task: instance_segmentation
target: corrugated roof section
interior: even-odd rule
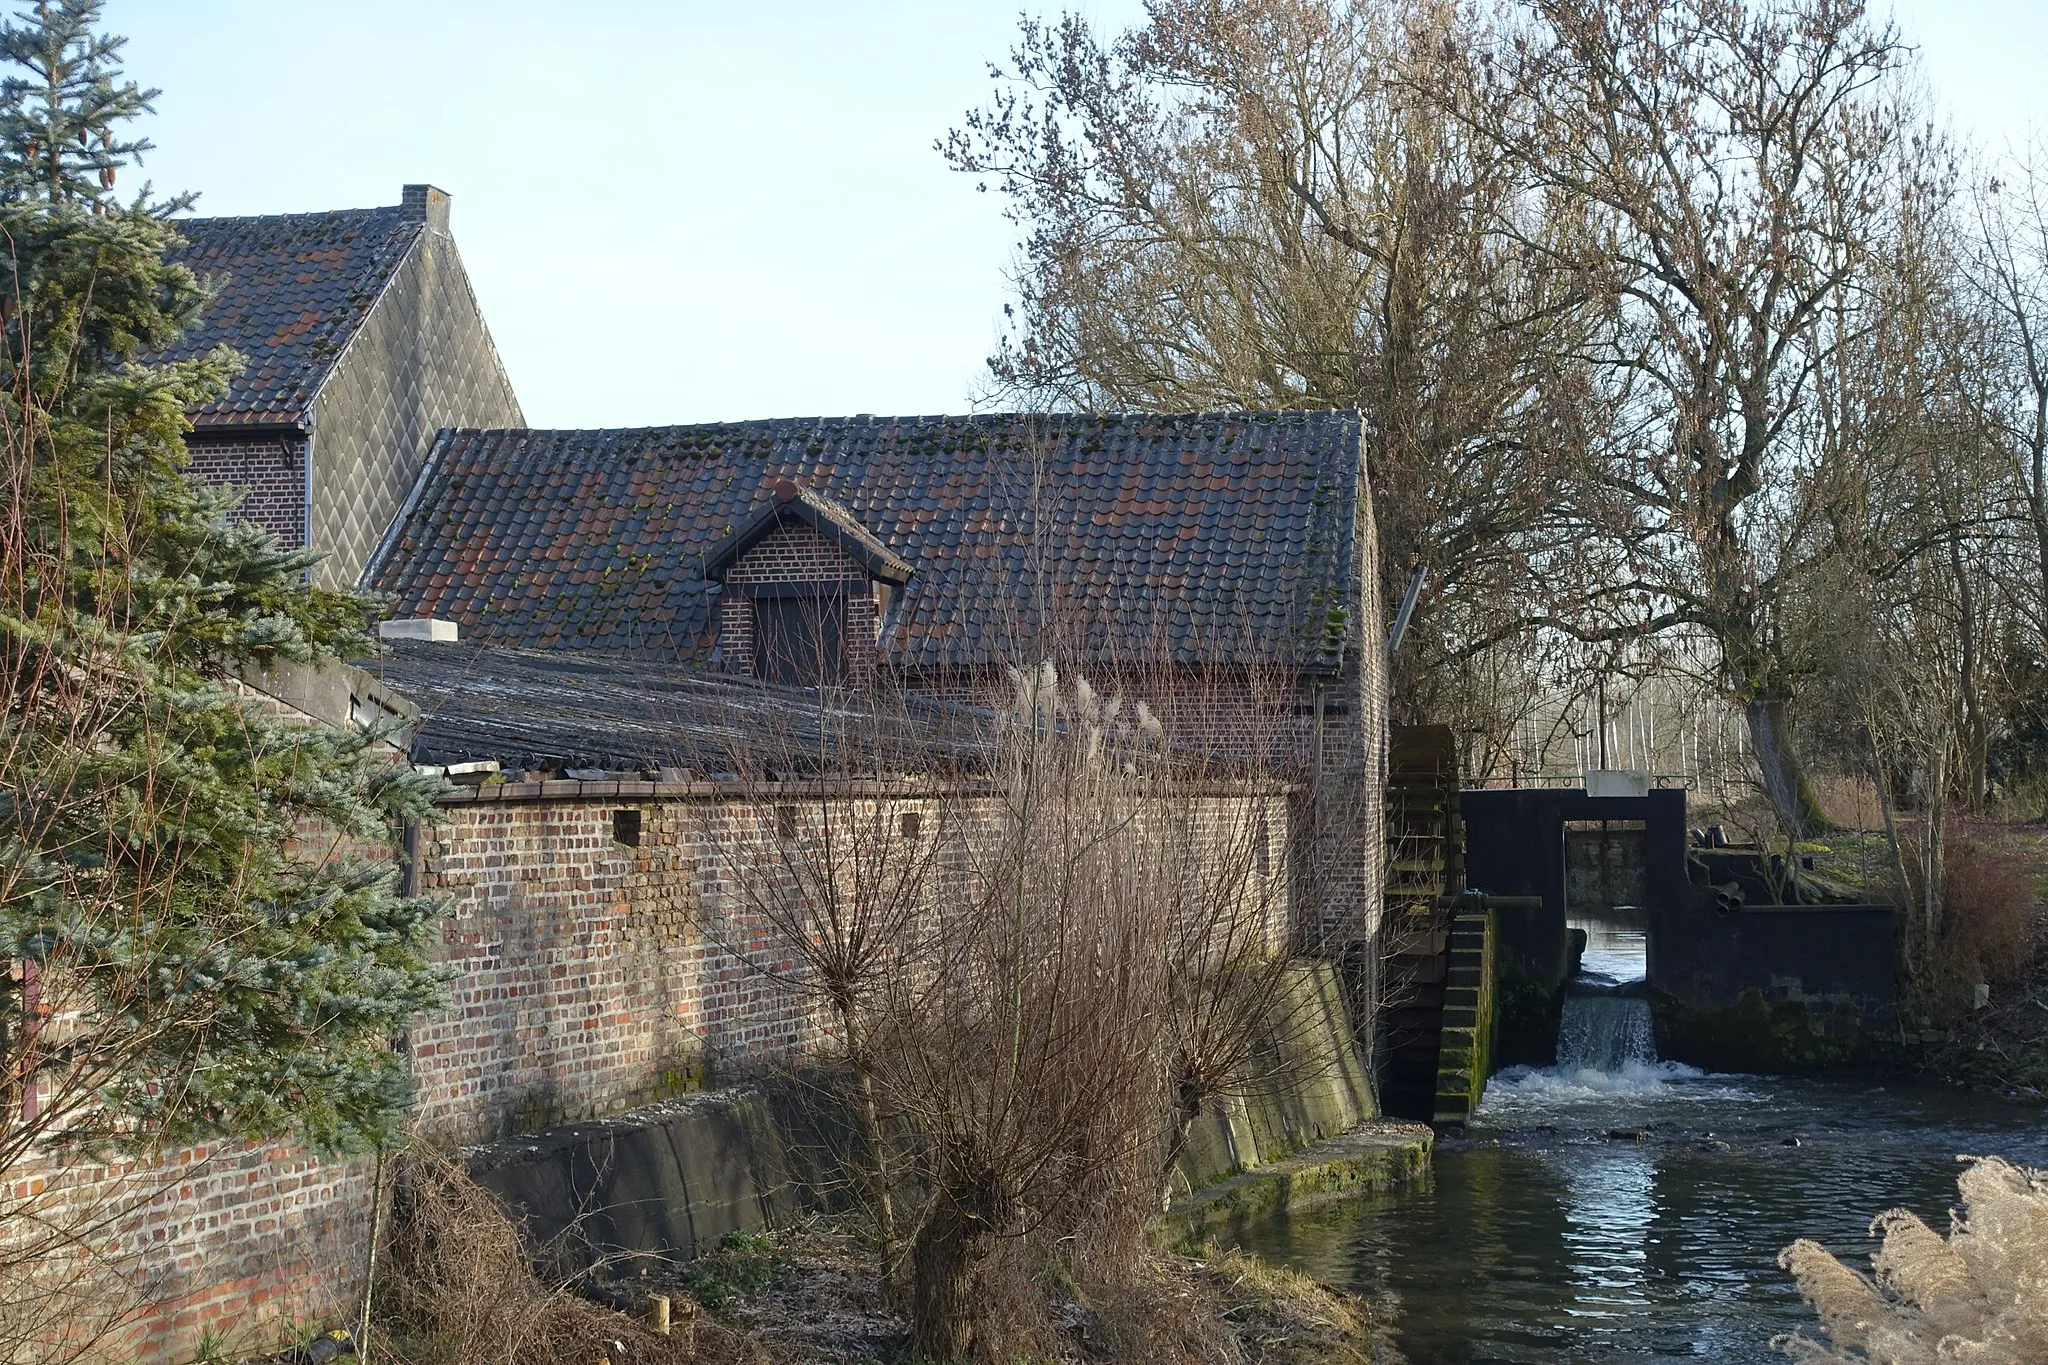
[[[770,498],[774,481],[787,478],[825,493],[916,569],[883,645],[893,665],[912,670],[975,668],[1037,655],[1045,629],[1066,630],[1066,647],[1103,662],[1229,662],[1253,654],[1306,667],[1335,666],[1333,647],[1355,630],[1354,519],[1361,480],[1360,420],[1355,412],[801,419],[630,430],[442,432],[409,512],[388,540],[371,585],[398,598],[397,613],[459,620],[466,638],[514,647],[595,649],[636,657],[703,661],[711,651],[716,586],[705,579],[705,557]]]
[[[901,696],[883,711],[867,709],[858,695],[842,697],[662,664],[634,663],[557,651],[517,651],[460,643],[388,641],[377,656],[356,663],[420,708],[410,755],[416,762],[442,764],[496,759],[515,781],[523,770],[592,768],[629,774],[677,767],[707,778],[736,771],[756,775],[766,766],[787,776],[810,775],[785,766],[793,757],[870,772],[877,764],[912,771],[978,772],[987,766],[990,727],[985,716],[966,707]]]

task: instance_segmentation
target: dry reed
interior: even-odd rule
[[[735,1365],[766,1360],[758,1348],[697,1312],[664,1337],[643,1321],[579,1296],[573,1280],[547,1280],[535,1271],[536,1254],[523,1245],[520,1230],[494,1196],[471,1180],[459,1164],[429,1149],[414,1148],[396,1192],[387,1276],[379,1288],[380,1324],[369,1344],[373,1354],[412,1365],[639,1365]]]
[[[2048,1186],[2042,1174],[1993,1157],[1969,1158],[1958,1183],[1964,1204],[1945,1239],[1906,1209],[1890,1210],[1872,1222],[1871,1235],[1884,1238],[1868,1275],[1856,1272],[1815,1242],[1801,1238],[1779,1258],[1819,1314],[1825,1341],[1801,1334],[1779,1337],[1773,1345],[1796,1360],[1864,1365],[1933,1365],[1939,1361],[1969,1361],[1981,1365],[2016,1365],[2048,1359]]]

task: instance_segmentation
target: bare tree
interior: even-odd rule
[[[1415,0],[1389,6],[1352,0],[1164,0],[1143,26],[1105,43],[1072,15],[1053,25],[1029,20],[990,106],[970,114],[942,147],[955,166],[1003,192],[1024,232],[1014,330],[992,362],[998,392],[1066,406],[1177,411],[1223,408],[1359,407],[1368,425],[1384,599],[1397,601],[1415,563],[1430,581],[1409,647],[1395,659],[1395,692],[1413,713],[1448,714],[1472,703],[1459,688],[1462,661],[1518,637],[1518,621],[1532,613],[1530,559],[1562,551],[1588,426],[1585,295],[1568,268],[1581,227],[1567,201],[1529,195],[1522,167],[1474,128],[1485,92],[1466,67],[1471,19],[1454,4]]]
[[[1983,357],[1987,423],[2006,466],[2007,488],[1999,507],[2010,520],[2011,542],[1999,558],[2016,628],[2006,655],[2018,655],[2022,668],[2033,673],[2048,656],[2048,203],[2037,149],[1981,178],[1974,193],[1975,231],[1961,237],[1968,244],[1967,280],[1991,316],[1991,341]],[[2012,687],[2007,727],[2038,729],[2047,719],[2036,688]]]
[[[1892,30],[1867,20],[1860,0],[1592,0],[1527,0],[1527,23],[1489,64],[1515,96],[1499,140],[1550,191],[1583,203],[1599,224],[1598,254],[1584,268],[1607,276],[1614,308],[1598,355],[1620,422],[1599,480],[1619,570],[1556,624],[1585,638],[1616,638],[1687,626],[1713,639],[1724,688],[1743,707],[1768,796],[1789,831],[1825,823],[1792,742],[1792,707],[1813,670],[1796,623],[1801,578],[1825,544],[1824,507],[1814,495],[1828,462],[1855,454],[1828,424],[1822,394],[1845,341],[1876,323],[1861,285],[1920,164],[1910,133],[1920,112],[1896,81],[1905,54]]]
[[[950,765],[942,754],[919,747],[927,738],[902,694],[871,687],[825,688],[805,700],[764,694],[757,726],[728,743],[723,758],[731,780],[773,812],[769,823],[733,822],[727,802],[702,807],[700,839],[708,860],[699,875],[722,890],[701,897],[693,920],[700,933],[762,976],[827,1013],[829,1038],[853,1083],[848,1106],[859,1132],[860,1151],[850,1160],[862,1176],[884,1284],[896,1284],[902,1261],[887,1102],[878,1089],[878,1037],[891,1029],[886,1016],[902,1001],[900,974],[928,971],[935,944],[939,860],[960,814]]]

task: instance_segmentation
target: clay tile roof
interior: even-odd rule
[[[373,561],[367,582],[395,599],[394,614],[459,620],[465,639],[518,648],[574,648],[663,661],[707,662],[715,646],[716,555],[772,507],[792,507],[787,482],[810,510],[877,554],[913,568],[882,642],[891,664],[910,671],[984,667],[1033,656],[1032,625],[1057,616],[1087,654],[1113,661],[1227,662],[1250,650],[1306,668],[1334,668],[1357,633],[1360,510],[1361,426],[1357,412],[799,419],[626,430],[450,430],[440,434],[409,502]]]
[[[245,355],[249,365],[224,399],[191,412],[198,426],[281,424],[303,422],[322,383],[426,224],[420,216],[395,207],[247,217],[192,218],[175,224],[189,244],[177,256],[217,292],[199,324],[168,352],[171,358],[190,357],[225,343]]]

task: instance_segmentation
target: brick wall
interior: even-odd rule
[[[241,516],[276,537],[280,544],[295,549],[306,544],[306,440],[300,435],[254,438],[239,434],[226,439],[203,428],[188,436],[189,473],[204,482],[232,487],[242,493]]]
[[[1302,780],[1289,817],[1291,844],[1296,854],[1296,944],[1301,952],[1338,958],[1372,941],[1379,929],[1385,886],[1383,804],[1386,756],[1383,663],[1375,649],[1365,663],[1337,676],[1256,675],[1234,670],[1157,669],[1084,673],[1099,693],[1147,702],[1174,743],[1236,760],[1258,759]],[[907,685],[933,698],[1000,709],[1012,703],[1013,686],[1007,676],[961,674],[916,677]],[[1376,588],[1368,588],[1369,620],[1378,620]]]
[[[793,964],[773,959],[773,936],[730,880],[748,861],[741,846],[769,840],[772,806],[694,798],[648,800],[654,784],[545,783],[514,786],[515,799],[474,800],[450,807],[447,823],[422,837],[422,890],[450,899],[441,955],[457,970],[452,1011],[417,1023],[410,1040],[422,1125],[440,1137],[473,1142],[624,1107],[695,1081],[707,1066],[738,1073],[797,1054],[817,1040],[801,1001],[748,966],[746,957],[785,971]],[[624,785],[632,797],[519,799],[534,788],[573,791]],[[614,839],[614,811],[639,815],[638,847]]]
[[[781,822],[833,809],[871,815],[878,803],[803,784],[752,791],[714,784],[535,782],[466,789],[445,804],[445,823],[421,832],[421,889],[450,900],[439,956],[455,969],[449,1010],[418,1020],[407,1037],[421,1128],[440,1141],[477,1141],[628,1108],[675,1091],[800,1057],[829,1042],[829,1029],[806,997],[763,973],[798,973],[744,879],[771,865]],[[111,1227],[103,1268],[148,1302],[117,1334],[122,1353],[144,1362],[180,1359],[209,1328],[245,1346],[267,1346],[279,1319],[341,1319],[357,1299],[372,1187],[369,1161],[324,1165],[290,1149],[222,1144],[119,1167],[42,1168],[13,1174],[59,1186],[72,1208],[98,1210]],[[1272,939],[1285,938],[1287,794],[1190,794],[1183,816],[1221,845],[1252,821],[1271,834]],[[921,837],[935,837],[941,823],[929,799],[891,798],[886,813],[926,811]],[[638,815],[637,845],[619,842],[619,811]]]
[[[0,1296],[14,1289],[12,1301],[0,1300],[0,1338],[46,1326],[49,1310],[63,1306],[72,1343],[98,1347],[88,1358],[148,1362],[189,1360],[207,1333],[253,1348],[278,1346],[277,1332],[289,1322],[344,1319],[359,1293],[370,1216],[373,1161],[324,1162],[288,1147],[224,1143],[184,1149],[143,1160],[58,1166],[43,1158],[18,1164],[10,1171],[11,1201],[20,1210],[33,1204],[36,1229],[24,1218],[17,1232],[73,1233],[89,1253],[45,1249],[32,1272],[52,1296],[42,1304],[24,1300],[15,1284],[0,1283]],[[47,1336],[23,1358],[69,1358]]]

